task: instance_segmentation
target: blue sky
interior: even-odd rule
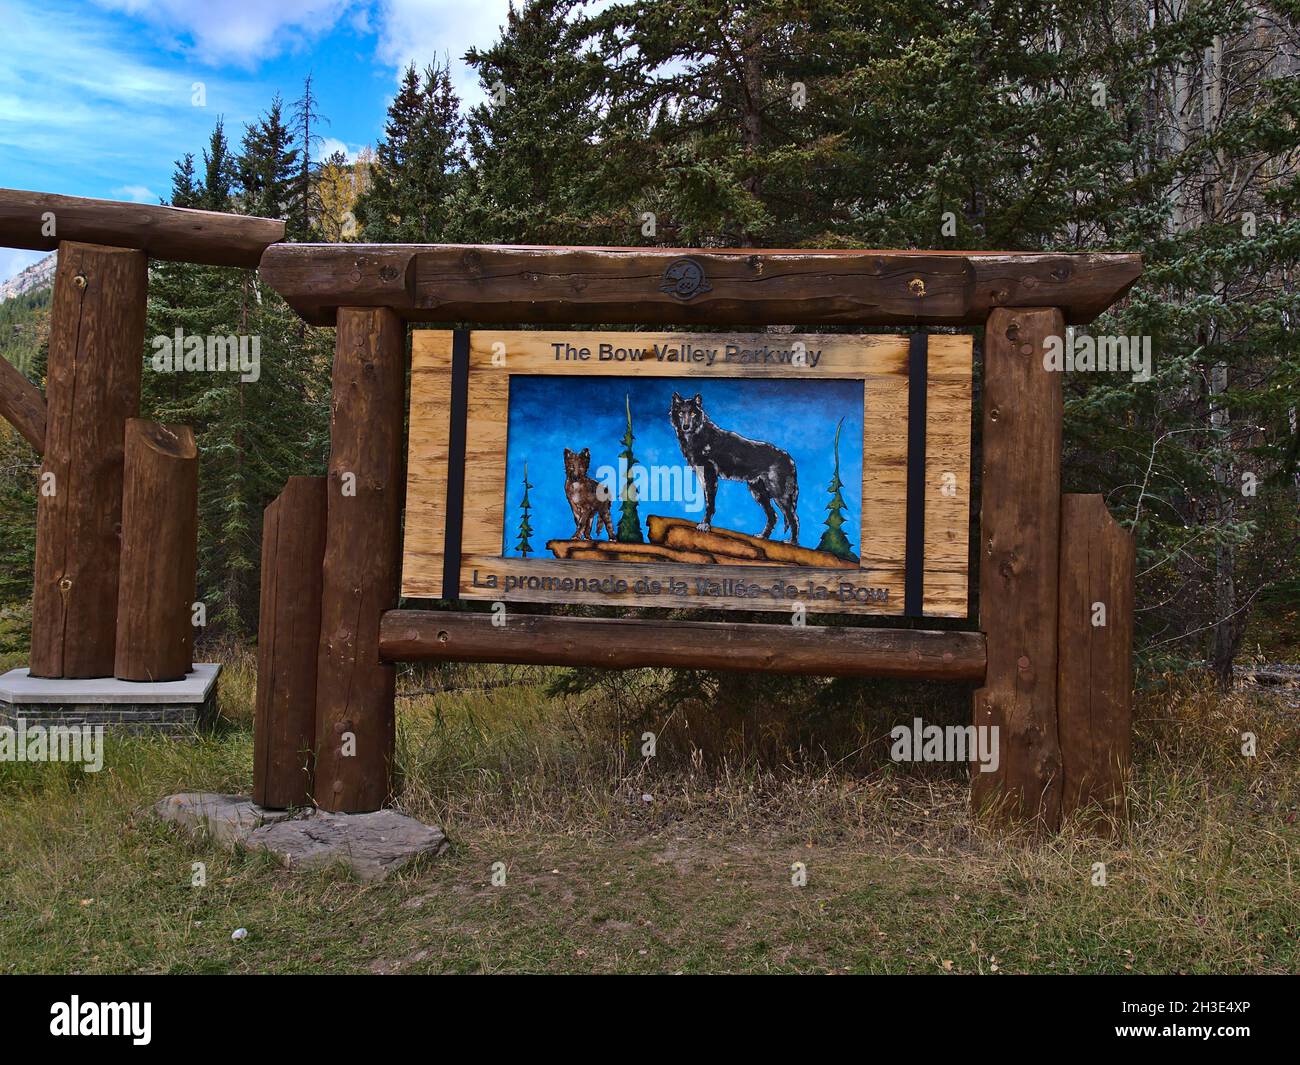
[[[572,538],[575,523],[565,493],[564,449],[591,448],[589,475],[599,479],[600,466],[616,469],[626,422],[625,397],[630,399],[636,461],[647,465],[684,466],[684,460],[668,414],[674,390],[688,397],[701,392],[706,413],[718,426],[782,447],[795,461],[799,488],[798,511],[801,545],[815,548],[823,532],[833,468],[836,423],[844,418],[838,458],[846,508],[844,530],[856,554],[859,548],[863,382],[831,379],[722,379],[552,375],[518,375],[511,378],[507,446],[507,482],[503,551],[515,557],[524,462],[528,463],[533,549],[541,557],[550,557],[545,541]],[[728,481],[719,486],[714,525],[756,535],[762,532],[763,514],[744,483]],[[690,515],[684,501],[653,501],[642,498],[638,506],[644,536],[648,514],[689,517],[702,522],[702,511]],[[788,540],[780,514],[773,536]],[[619,502],[613,502],[611,517],[616,528],[619,520]]]
[[[277,91],[289,102],[299,97],[304,77],[311,71],[327,125],[325,152],[341,147],[351,153],[378,140],[400,70],[413,59],[418,65],[448,57],[461,98],[472,105],[482,99],[475,77],[459,59],[471,45],[489,46],[506,16],[507,0],[0,0],[0,187],[155,203],[169,192],[173,161],[189,150],[198,157],[218,116],[224,116],[228,134],[237,145],[244,125],[262,111]],[[0,248],[0,279],[8,278],[41,254]],[[203,106],[193,104],[195,82],[204,86]]]

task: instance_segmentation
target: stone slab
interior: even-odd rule
[[[134,682],[108,678],[79,679],[30,677],[27,668],[15,669],[0,676],[0,725],[14,725],[23,720],[29,726],[102,726],[111,730],[132,733],[155,733],[190,734],[210,726],[216,719],[217,682],[221,667],[216,663],[198,663],[184,680],[164,682]]]
[[[295,869],[344,865],[362,880],[379,880],[424,855],[439,856],[450,846],[442,830],[389,809],[363,814],[336,814],[310,808],[294,811],[271,811],[258,806],[246,798],[212,793],[182,793],[164,798],[152,808],[158,817],[196,834],[206,834],[231,847],[239,845],[272,853],[284,866]]]
[[[77,705],[104,704],[203,704],[216,684],[221,667],[219,663],[196,663],[184,679],[160,682],[137,682],[108,678],[73,679],[31,677],[26,667],[13,669],[0,676],[0,703],[31,705],[42,704]]]

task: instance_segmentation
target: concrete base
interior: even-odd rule
[[[450,846],[442,830],[391,810],[362,814],[334,814],[310,808],[294,811],[267,810],[242,797],[208,793],[180,793],[161,800],[152,809],[160,819],[179,826],[198,837],[210,837],[227,846],[266,850],[288,868],[317,868],[341,865],[363,880],[380,880],[423,855],[440,856]]]
[[[209,726],[216,719],[216,695],[220,664],[198,662],[183,680],[164,682],[132,682],[110,678],[72,679],[31,677],[27,668],[14,669],[0,676],[0,725],[16,726],[21,718],[30,727],[38,725],[103,726],[121,731],[186,733]]]

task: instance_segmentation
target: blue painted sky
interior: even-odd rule
[[[288,103],[299,96],[304,78],[310,71],[326,118],[324,152],[342,148],[351,154],[378,139],[400,70],[408,63],[449,59],[461,99],[472,105],[483,98],[476,80],[460,58],[471,45],[490,46],[505,15],[509,0],[135,0],[0,0],[0,186],[153,203],[168,195],[174,161],[188,151],[198,156],[218,116],[224,116],[229,137],[237,144],[245,124],[255,118],[278,91]],[[41,255],[0,249],[0,280],[10,276]],[[200,107],[193,103],[195,82],[203,83],[206,99]]]
[[[617,467],[625,425],[625,397],[630,395],[636,459],[643,464],[681,467],[685,464],[668,413],[674,390],[688,397],[701,392],[707,415],[722,428],[774,444],[790,453],[796,464],[799,487],[800,544],[815,548],[823,531],[833,467],[836,422],[844,418],[839,450],[842,493],[847,504],[844,529],[856,554],[859,548],[863,382],[807,379],[714,379],[590,377],[551,375],[514,375],[511,379],[508,429],[505,552],[514,557],[525,461],[530,484],[532,543],[536,554],[547,558],[546,540],[571,538],[575,525],[565,493],[564,449],[591,448],[590,476],[597,477],[600,466]],[[725,481],[719,487],[714,525],[757,535],[763,530],[763,512],[742,482]],[[703,512],[688,513],[684,500],[654,502],[643,498],[638,504],[643,536],[649,513],[703,519]],[[614,502],[611,517],[617,529],[620,503]],[[773,535],[783,539],[783,522],[779,518]]]

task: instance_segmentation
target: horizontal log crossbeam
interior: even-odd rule
[[[267,246],[285,239],[284,221],[251,216],[6,189],[0,189],[0,246],[47,251],[56,249],[61,240],[146,251],[151,258],[221,266],[256,267]]]
[[[268,249],[261,261],[260,276],[309,322],[332,325],[338,307],[390,307],[408,321],[571,324],[582,323],[752,325],[780,324],[819,325],[981,325],[996,307],[1056,306],[1075,325],[1091,321],[1127,290],[1142,271],[1139,254],[829,250],[616,248],[519,246],[279,244]],[[684,259],[693,266],[674,269]]]
[[[507,617],[504,625],[494,625],[492,615],[418,610],[390,610],[381,617],[379,655],[386,661],[439,660],[616,668],[662,667],[738,671],[756,670],[830,676],[863,676],[981,682],[985,671],[985,638],[980,632],[938,631],[662,620],[593,619],[519,614]]]

